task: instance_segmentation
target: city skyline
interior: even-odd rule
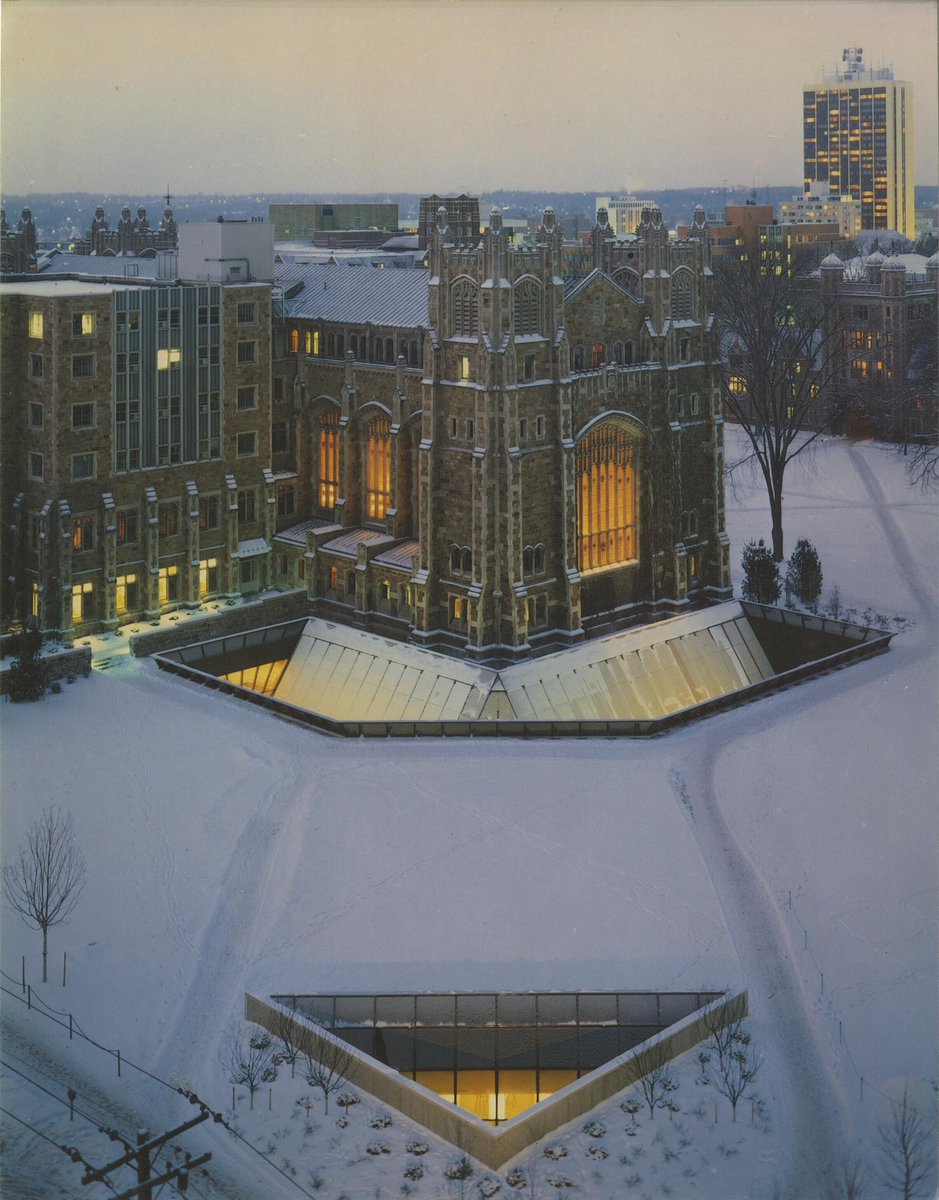
[[[801,89],[838,65],[843,46],[863,45],[867,62],[893,64],[896,78],[913,83],[917,184],[936,184],[938,177],[936,6],[922,0],[903,0],[890,6],[822,0],[726,3],[619,0],[568,2],[379,3],[365,0],[339,5],[326,0],[271,5],[62,3],[23,0],[3,8],[3,173],[5,193],[80,191],[160,192],[168,179],[177,194],[212,191],[277,192],[491,191],[500,188],[615,191],[713,185],[779,186],[802,179]]]

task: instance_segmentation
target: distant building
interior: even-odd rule
[[[178,231],[172,209],[167,202],[159,226],[151,227],[144,205],[138,206],[136,217],[131,218],[131,208],[125,205],[122,209],[121,216],[115,228],[110,227],[103,205],[98,205],[86,238],[77,238],[70,247],[72,253],[81,255],[154,257],[159,251],[174,251],[177,245]]]
[[[609,196],[596,198],[596,210],[606,209],[610,226],[617,236],[634,233],[640,222],[643,209],[654,208],[654,201],[639,198],[627,195],[621,197]]]
[[[312,241],[316,234],[327,231],[380,230],[393,232],[398,230],[398,205],[394,203],[270,203],[269,208],[269,220],[275,241]]]
[[[760,252],[761,260],[775,269],[782,265],[806,268],[816,265],[827,255],[836,252],[848,253],[851,244],[842,235],[838,224],[834,222],[824,223],[812,221],[801,223],[781,221],[759,226]]]
[[[861,227],[871,229],[896,229],[909,238],[915,237],[913,110],[912,84],[894,80],[892,67],[865,68],[862,48],[844,49],[841,70],[803,87],[804,190],[808,193],[813,183],[825,184],[835,195],[849,195],[861,204]]]
[[[0,212],[0,269],[4,273],[33,271],[36,267],[38,240],[38,234],[29,207],[24,207],[16,227],[8,226],[5,210]]]
[[[461,243],[468,243],[478,240],[481,230],[479,199],[463,194],[456,196],[441,197],[436,194],[421,198],[419,208],[418,235],[418,243],[421,250],[428,248],[433,240],[433,232],[436,225],[438,211],[442,206],[447,214],[448,227],[453,237]]]
[[[829,191],[828,185],[812,182],[806,194],[793,196],[791,201],[780,203],[780,223],[784,225],[795,224],[803,225],[813,223],[836,224],[841,237],[848,239],[855,237],[862,229],[862,209],[860,201],[848,195],[838,195]]]

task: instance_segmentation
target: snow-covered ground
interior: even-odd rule
[[[37,705],[2,705],[3,842],[9,854],[44,804],[69,809],[88,865],[87,885],[72,919],[50,933],[50,983],[41,985],[40,937],[3,908],[3,1108],[34,1128],[4,1116],[4,1196],[105,1195],[56,1147],[64,1142],[98,1165],[122,1153],[96,1126],[159,1130],[187,1121],[196,1110],[159,1080],[183,1084],[231,1119],[232,1091],[217,1058],[249,992],[749,988],[751,1032],[763,1066],[734,1123],[690,1054],[676,1068],[678,1114],[624,1113],[632,1088],[591,1114],[602,1134],[575,1122],[517,1160],[528,1186],[477,1165],[467,1181],[445,1178],[456,1151],[361,1096],[343,1128],[313,1092],[286,1071],[254,1101],[236,1096],[238,1140],[211,1121],[176,1139],[183,1149],[214,1154],[206,1175],[193,1176],[191,1196],[434,1197],[500,1195],[614,1197],[824,1197],[846,1162],[867,1166],[867,1196],[889,1195],[877,1178],[885,1162],[876,1128],[906,1084],[925,1119],[934,1120],[937,992],[937,498],[912,490],[892,449],[828,439],[791,471],[786,506],[787,543],[809,536],[844,606],[899,631],[888,654],[650,741],[348,742],[322,736],[124,657]],[[735,565],[745,540],[770,532],[760,482],[738,478],[727,504]],[[120,1078],[114,1056],[68,1034],[68,1013],[96,1041],[123,1054]],[[125,1168],[110,1177],[116,1192],[133,1180]],[[62,1099],[69,1086],[77,1093],[74,1121]],[[37,1009],[43,1003],[63,1015],[56,1024]]]

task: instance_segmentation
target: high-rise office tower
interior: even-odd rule
[[[864,65],[862,48],[844,49],[841,68],[818,84],[806,85],[803,90],[804,152],[804,187],[807,194],[812,183],[826,183],[833,194],[848,195],[861,202],[861,221],[864,229],[895,229],[911,239],[915,234],[912,84],[894,80],[892,67],[869,68]]]

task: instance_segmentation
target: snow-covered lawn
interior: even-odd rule
[[[506,1174],[477,1167],[468,1181],[444,1177],[457,1152],[398,1116],[376,1131],[379,1110],[363,1093],[341,1128],[337,1110],[296,1104],[311,1088],[287,1071],[254,1104],[238,1098],[237,1130],[273,1159],[281,1174],[211,1121],[179,1139],[193,1154],[212,1149],[209,1177],[195,1177],[190,1194],[210,1196],[435,1196],[529,1195],[822,1198],[833,1172],[855,1156],[870,1168],[869,1196],[886,1195],[873,1180],[882,1160],[876,1129],[905,1085],[931,1121],[936,1074],[937,948],[937,499],[912,490],[892,449],[823,440],[806,467],[790,467],[786,544],[810,537],[844,606],[902,622],[888,654],[651,741],[353,742],[330,739],[126,658],[34,706],[3,704],[3,842],[9,854],[44,804],[71,810],[88,869],[87,885],[71,921],[50,934],[50,984],[41,985],[40,937],[3,909],[4,1108],[99,1164],[121,1150],[59,1102],[71,1085],[96,1121],[129,1133],[179,1124],[195,1111],[181,1097],[90,1046],[19,1002],[23,954],[31,995],[78,1020],[84,1032],[164,1080],[184,1083],[230,1118],[232,1094],[217,1057],[247,992],[722,988],[749,987],[753,1041],[763,1058],[753,1104],[749,1092],[735,1123],[690,1054],[677,1067],[679,1114],[633,1117],[620,1108],[631,1092],[597,1109],[598,1137],[576,1122],[517,1160],[529,1187],[515,1193]],[[83,1168],[15,1121],[4,1119],[5,1195],[94,1195],[79,1183]],[[747,538],[769,534],[764,496],[756,479],[740,481],[727,503],[735,565]],[[407,1144],[424,1140],[427,1154],[408,1153]]]

